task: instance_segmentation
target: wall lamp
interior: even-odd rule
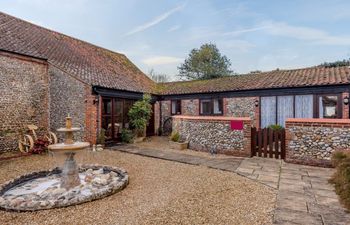
[[[98,104],[99,102],[99,96],[96,96],[95,100],[94,98],[93,100],[93,104]]]
[[[259,99],[255,100],[255,107],[258,107],[259,105],[259,100],[257,100]]]
[[[349,103],[349,98],[347,95],[345,98],[344,96],[343,103],[346,105],[350,104]]]

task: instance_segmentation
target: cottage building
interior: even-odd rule
[[[350,67],[327,68],[317,67],[289,70],[278,70],[234,76],[210,80],[185,81],[156,84],[137,68],[126,56],[30,23],[0,12],[0,87],[1,91],[0,104],[0,151],[16,149],[18,134],[26,124],[33,123],[39,126],[43,132],[45,129],[54,130],[63,125],[64,117],[68,114],[72,115],[75,125],[83,128],[81,139],[95,143],[99,133],[104,129],[108,142],[119,142],[121,129],[129,127],[127,112],[133,103],[142,97],[143,93],[151,93],[153,97],[153,115],[147,131],[148,135],[167,134],[171,126],[171,117],[175,115],[194,116],[237,117],[250,117],[252,127],[266,127],[275,123],[285,126],[287,118],[300,118],[349,119],[349,99]]]

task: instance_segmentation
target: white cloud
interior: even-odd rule
[[[175,57],[167,56],[154,56],[152,57],[146,58],[142,60],[143,63],[149,66],[161,65],[172,64],[178,63],[184,61],[182,60],[184,59]]]
[[[170,27],[168,30],[168,32],[172,32],[177,30],[181,28],[181,25],[177,25]]]
[[[350,45],[350,36],[338,36],[332,35],[325,31],[318,29],[302,26],[295,26],[287,24],[288,23],[270,21],[266,21],[261,24],[267,27],[266,31],[268,34],[287,37],[301,40],[310,41],[315,44],[330,45]]]
[[[256,27],[250,28],[239,30],[232,31],[230,32],[222,33],[222,35],[227,36],[225,35],[236,36],[246,33],[253,32],[261,30],[264,30],[270,28],[270,26],[259,26],[261,27]]]
[[[184,8],[187,5],[184,3],[180,5],[158,16],[152,20],[133,29],[124,35],[127,36],[132,35],[143,31],[158,24],[163,21],[176,12]]]

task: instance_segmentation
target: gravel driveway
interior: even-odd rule
[[[106,151],[90,155],[82,154],[79,158],[85,162],[92,162],[123,167],[128,171],[130,178],[130,184],[122,191],[104,199],[72,207],[28,213],[20,213],[0,211],[1,224],[271,224],[273,211],[275,205],[276,191],[268,187],[232,173],[211,169],[205,167],[189,165],[118,152]],[[6,161],[0,161],[0,184],[9,179],[30,171],[53,167],[55,164],[50,156],[32,156]]]

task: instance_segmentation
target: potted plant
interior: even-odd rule
[[[170,135],[170,139],[169,142],[170,148],[176,149],[179,150],[183,150],[188,148],[188,141],[183,141],[181,140],[179,132],[175,132],[175,131]]]
[[[134,104],[130,109],[128,113],[129,119],[130,119],[130,123],[134,133],[135,137],[135,142],[141,142],[145,139],[146,135],[146,128],[148,124],[152,114],[152,105],[150,104],[151,100],[151,96],[147,94],[143,95],[143,99],[136,102]]]

